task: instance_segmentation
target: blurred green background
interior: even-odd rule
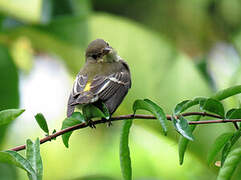
[[[44,136],[34,120],[34,115],[39,112],[43,113],[47,119],[51,129],[59,130],[65,115],[68,96],[75,76],[84,62],[84,52],[89,42],[97,38],[102,38],[118,51],[119,55],[129,63],[131,69],[133,85],[123,103],[114,115],[132,113],[131,106],[136,98],[149,98],[164,108],[167,113],[171,113],[174,105],[183,100],[192,98],[196,96],[209,96],[217,90],[241,83],[241,68],[240,64],[241,50],[241,0],[235,0],[171,0],[91,0],[0,0],[0,110],[19,107],[26,109],[25,114],[9,126],[0,128],[0,149],[4,150],[24,143],[27,138],[35,138]],[[208,151],[217,136],[223,132],[232,131],[234,127],[230,124],[210,125],[202,125],[194,131],[196,140],[188,146],[188,151],[185,157],[184,165],[180,166],[178,159],[177,142],[179,135],[171,127],[168,136],[164,138],[159,124],[155,121],[135,120],[130,135],[130,146],[134,180],[198,180],[215,179],[219,169],[213,165],[209,167],[206,162]],[[120,130],[122,122],[116,122],[111,128],[101,125],[95,130],[88,128],[74,132],[70,141],[70,148],[66,149],[60,139],[41,145],[41,152],[44,164],[44,180],[122,180],[119,162],[119,142]],[[0,180],[7,180],[28,179],[24,171],[0,163]],[[239,106],[240,97],[236,97],[224,102],[227,107]],[[233,179],[240,179],[241,168],[238,168]]]

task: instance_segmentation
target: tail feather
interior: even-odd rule
[[[75,106],[68,105],[67,110],[67,117],[70,117],[73,113],[75,109]]]

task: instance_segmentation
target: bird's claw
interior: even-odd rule
[[[107,125],[107,127],[110,127],[114,125],[112,123],[111,120],[108,120]]]
[[[102,121],[106,123],[107,123],[107,127],[109,127],[113,125],[110,119],[102,118]]]
[[[88,126],[91,128],[97,129],[96,128],[94,121],[90,120],[88,122]]]

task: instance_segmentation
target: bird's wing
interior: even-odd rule
[[[100,99],[104,101],[105,100],[112,96],[121,86],[125,86],[129,88],[130,84],[128,72],[117,72],[106,76],[98,75],[94,77],[94,79],[90,82],[87,81],[87,76],[83,76],[83,75],[77,77],[73,87],[72,93],[69,100],[69,105],[86,104],[95,102]]]
[[[76,100],[81,93],[83,93],[83,92],[88,80],[88,76],[87,75],[83,75],[79,74],[76,78],[74,82],[72,91],[69,97],[68,104],[68,106],[75,104],[76,104]]]
[[[93,80],[90,87],[90,91],[94,94],[92,95],[98,96],[98,99],[105,100],[109,99],[112,95],[114,95],[117,90],[123,86],[129,88],[130,84],[130,77],[127,71],[122,71],[124,72],[117,72],[112,74],[108,76],[96,76]]]
[[[72,94],[74,97],[78,95],[82,92],[84,91],[84,89],[86,86],[88,80],[88,76],[87,75],[79,74],[78,75],[75,80],[72,91]]]
[[[78,97],[84,89],[87,83],[88,77],[89,76],[85,75],[78,74],[74,83],[73,88],[68,100],[67,113],[67,117],[71,116],[74,111],[75,107],[74,105],[78,104],[77,99],[78,101]]]

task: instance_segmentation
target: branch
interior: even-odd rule
[[[233,122],[241,122],[241,119],[222,119],[222,117],[220,116],[204,112],[190,112],[181,114],[183,116],[191,116],[195,115],[206,116],[216,118],[220,120],[212,120],[194,121],[189,121],[190,126],[191,125],[204,124],[224,123]],[[40,144],[42,144],[55,138],[68,132],[88,127],[88,125],[84,123],[80,124],[78,124],[59,131],[51,135],[45,137],[40,140]],[[111,121],[115,121],[131,119],[156,119],[156,117],[151,115],[143,115],[139,114],[133,115],[135,114],[130,114],[128,115],[122,115],[110,118]],[[26,147],[26,145],[22,145],[10,149],[8,150],[17,151],[24,150]],[[106,120],[101,119],[101,120],[92,121],[94,125],[99,124],[106,123]],[[170,115],[166,115],[167,119],[171,121],[171,117]]]

